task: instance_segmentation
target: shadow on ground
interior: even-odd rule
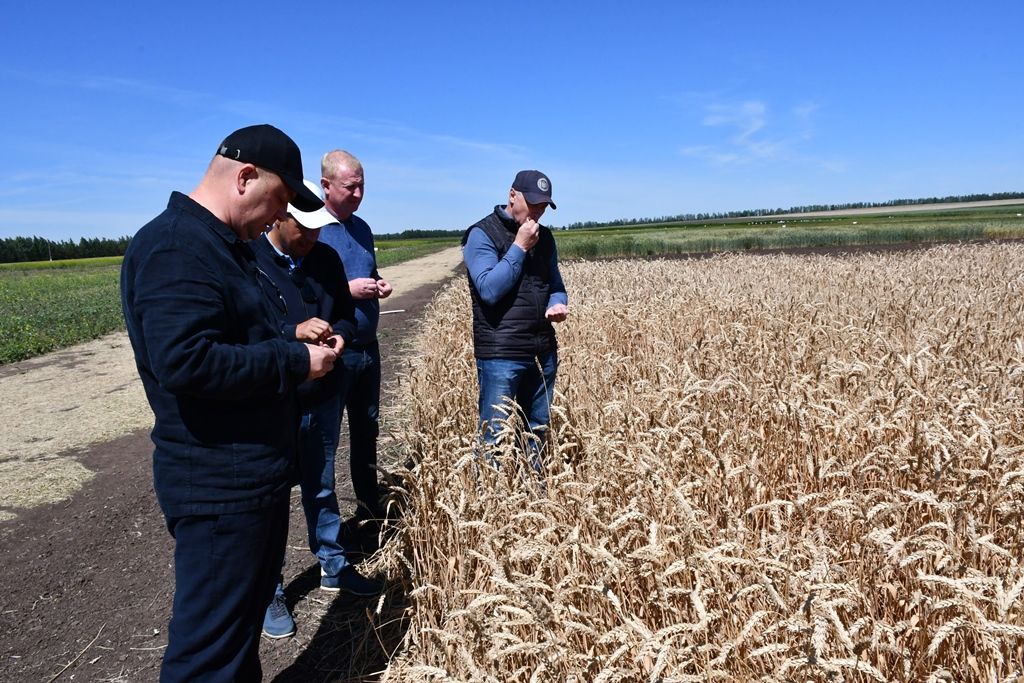
[[[337,683],[377,681],[391,654],[399,648],[408,627],[408,621],[400,616],[404,614],[407,603],[405,592],[400,586],[389,585],[383,597],[361,598],[342,593],[332,599],[326,612],[320,619],[318,629],[301,653],[291,664],[272,679],[273,683]],[[314,562],[284,588],[286,599],[291,609],[310,594],[319,590],[319,564]]]

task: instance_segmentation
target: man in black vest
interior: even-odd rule
[[[568,313],[567,294],[558,267],[556,245],[551,231],[537,223],[549,204],[555,210],[549,178],[538,170],[524,170],[517,174],[509,192],[508,205],[501,206],[466,230],[462,242],[473,307],[474,350],[479,384],[480,430],[485,443],[494,444],[497,440],[501,424],[509,415],[505,397],[513,400],[534,438],[527,437],[533,468],[539,469],[544,434],[549,424],[550,406],[557,366],[557,344],[552,323],[565,321]]]

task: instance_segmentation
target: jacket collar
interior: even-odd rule
[[[244,245],[246,243],[224,223],[203,206],[188,196],[178,191],[173,191],[167,206],[187,212],[210,227],[212,231],[230,246],[238,244]]]
[[[513,232],[517,232],[520,226],[515,221],[508,213],[506,210],[506,205],[497,205],[494,210],[494,214],[501,222],[505,227],[507,229]]]

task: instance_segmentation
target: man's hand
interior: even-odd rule
[[[549,307],[545,313],[546,319],[551,322],[563,322],[567,317],[568,313],[568,309],[566,305],[561,303],[559,303]]]
[[[350,291],[354,299],[362,299],[387,298],[392,292],[392,286],[385,279],[377,280],[369,278],[357,278],[349,281]]]
[[[297,341],[309,342],[314,343],[323,341],[334,333],[330,324],[326,321],[313,317],[297,325],[295,334]]]
[[[525,252],[527,252],[534,247],[539,239],[539,224],[531,218],[528,218],[520,227],[517,233],[514,243],[518,246]]]
[[[355,300],[379,298],[378,280],[368,277],[366,278],[357,278],[349,281],[350,292]]]
[[[310,357],[310,369],[306,379],[311,380],[316,379],[323,376],[332,370],[338,355],[337,351],[326,345],[315,345],[306,343],[305,345]]]
[[[339,335],[334,334],[321,341],[322,344],[334,350],[340,356],[344,348],[344,339]]]

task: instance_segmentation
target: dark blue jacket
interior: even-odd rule
[[[154,443],[154,488],[163,511],[168,517],[237,512],[262,508],[288,492],[295,459],[298,417],[295,389],[309,373],[309,356],[303,344],[282,340],[271,284],[259,275],[252,249],[211,213],[184,194],[174,192],[165,211],[138,231],[125,254],[121,276],[122,307],[137,366],[156,421],[151,435]]]
[[[335,249],[317,242],[291,275],[289,261],[281,256],[265,235],[249,243],[255,253],[259,267],[273,279],[282,296],[286,310],[282,332],[285,340],[294,340],[297,324],[314,317],[330,322],[335,333],[344,339],[346,345],[351,344],[356,332],[356,318],[354,301],[350,291],[344,266]],[[297,388],[300,406],[306,410],[339,393],[344,379],[344,368],[339,361],[331,372],[316,380],[304,383]]]

